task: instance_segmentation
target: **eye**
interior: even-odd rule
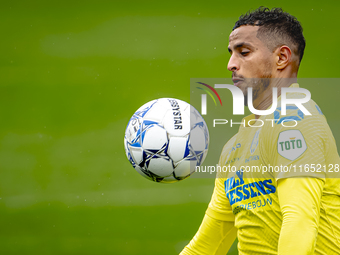
[[[251,51],[242,51],[240,54],[243,56],[247,56],[250,52]]]

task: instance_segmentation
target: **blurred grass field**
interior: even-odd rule
[[[158,255],[177,254],[191,238],[198,228],[212,193],[214,179],[191,178],[175,184],[165,185],[151,182],[139,176],[126,159],[123,144],[124,131],[130,117],[137,108],[148,101],[162,97],[175,97],[190,102],[189,86],[191,78],[231,77],[226,68],[229,56],[226,49],[230,30],[240,14],[262,5],[274,7],[271,1],[243,1],[241,5],[224,1],[197,1],[183,2],[178,0],[169,2],[145,1],[29,1],[1,2],[0,13],[1,40],[0,127],[0,254],[113,254],[122,255],[139,254]],[[328,1],[311,1],[307,3],[284,1],[280,7],[298,17],[304,28],[307,46],[300,71],[300,77],[319,78],[339,77],[338,64],[340,53],[335,48],[340,38],[338,32],[338,2]],[[340,133],[335,102],[319,95],[327,88],[326,84],[313,87],[312,94],[326,115],[331,117],[333,131],[339,147]],[[332,98],[336,100],[340,90],[332,86]],[[237,254],[235,248],[228,254]]]

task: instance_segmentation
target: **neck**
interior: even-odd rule
[[[297,77],[295,76],[296,77],[286,78],[272,78],[271,82],[267,88],[258,96],[254,102],[254,108],[258,110],[265,110],[269,108],[272,104],[273,94],[272,96],[273,88],[276,87],[277,89],[277,97],[280,97],[281,93],[281,88],[285,87],[289,87],[292,84],[297,82]],[[261,116],[255,114],[255,118],[257,119]]]

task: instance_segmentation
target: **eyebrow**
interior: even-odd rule
[[[246,46],[251,47],[249,48],[253,48],[253,46],[251,44],[244,42],[242,42],[237,44],[232,48],[236,49]],[[229,48],[231,47],[228,47],[228,51],[230,52],[233,51]]]

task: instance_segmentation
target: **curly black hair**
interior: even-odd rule
[[[255,10],[249,11],[245,14],[240,16],[233,29],[234,30],[240,26],[247,25],[260,26],[257,33],[257,37],[261,40],[266,43],[268,48],[273,51],[278,47],[285,45],[289,46],[293,52],[299,57],[299,61],[301,62],[303,56],[306,43],[303,34],[303,29],[299,21],[295,17],[279,8],[270,9],[266,7],[261,6]]]

